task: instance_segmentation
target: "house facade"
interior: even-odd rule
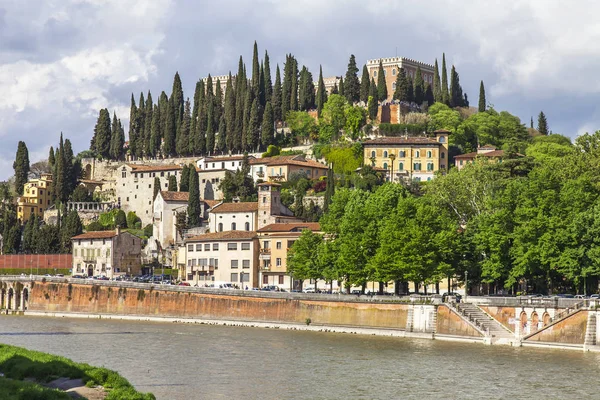
[[[245,289],[250,289],[258,286],[258,261],[259,247],[256,231],[225,231],[204,234],[186,239],[184,248],[185,278],[191,285],[219,287],[226,283],[231,283]]]
[[[72,264],[72,270],[74,275],[98,276],[99,275],[111,278],[121,275],[139,275],[141,272],[141,239],[138,237],[127,232],[122,232],[118,229],[109,231],[88,232],[71,238],[73,251]]]
[[[466,165],[474,163],[476,159],[484,159],[496,163],[501,162],[505,154],[504,150],[498,150],[492,146],[483,146],[478,148],[476,152],[473,152],[460,155],[454,157],[454,162],[455,166],[459,171],[463,169]],[[524,155],[518,154],[519,157]]]
[[[287,258],[289,250],[293,244],[300,236],[303,230],[307,229],[320,234],[320,227],[319,223],[311,223],[299,222],[297,223],[276,223],[268,225],[258,230],[258,239],[260,247],[259,262],[258,272],[259,276],[260,287],[269,286],[276,286],[282,289],[289,290],[295,289],[299,286],[298,282],[294,283],[287,270]]]
[[[252,159],[250,162],[251,169],[250,174],[255,182],[260,180],[264,181],[273,182],[286,181],[291,175],[296,173],[304,175],[309,179],[317,179],[327,175],[328,166],[313,160],[308,160],[302,155],[294,155],[292,156],[280,156]]]
[[[40,178],[29,180],[24,186],[23,195],[17,198],[17,218],[23,223],[27,222],[32,217],[36,215],[43,218],[44,211],[51,206],[51,196],[52,174],[42,174]]]
[[[402,57],[388,57],[390,58],[372,59],[367,61],[367,67],[370,79],[374,79],[378,83],[378,73],[380,61],[383,67],[388,95],[388,100],[391,100],[396,87],[395,83],[401,68],[404,69],[408,77],[415,78],[417,68],[420,67],[423,79],[426,84],[433,85],[434,73],[434,66],[430,64],[425,63],[411,59]]]
[[[434,131],[434,137],[383,137],[363,142],[364,154],[364,165],[370,165],[387,171],[387,179],[394,182],[404,179],[422,181],[432,180],[437,171],[448,171],[448,138],[449,132],[444,130]]]
[[[152,223],[153,213],[153,204],[154,184],[155,178],[159,178],[160,184],[162,190],[167,190],[169,177],[175,176],[179,185],[182,166],[176,165],[151,165],[123,164],[116,169],[116,186],[115,191],[117,202],[125,212],[134,211],[142,221],[142,226]]]

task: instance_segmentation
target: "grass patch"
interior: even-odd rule
[[[71,398],[67,393],[54,389],[47,388],[34,383],[12,380],[0,377],[0,398],[7,400],[22,400],[26,399],[31,400],[70,400]]]
[[[100,385],[109,391],[107,400],[155,400],[154,394],[146,393],[138,393],[130,383],[116,372],[105,368],[94,367],[84,363],[76,363],[69,359],[62,357],[25,349],[19,347],[0,344],[0,372],[4,373],[6,377],[20,382],[26,378],[34,378],[37,382],[46,383],[63,376],[72,379],[82,379],[85,384],[90,387]],[[47,397],[14,397],[21,399],[43,399]],[[0,395],[3,390],[0,386]],[[62,397],[55,397],[61,400]]]

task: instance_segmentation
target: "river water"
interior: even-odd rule
[[[0,316],[0,342],[65,356],[76,361],[117,370],[139,390],[152,392],[159,399],[485,399],[600,399],[600,355],[573,351],[519,348],[412,339],[252,328],[123,321],[88,320],[60,318]]]

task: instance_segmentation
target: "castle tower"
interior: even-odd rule
[[[276,183],[268,182],[266,183],[262,183],[258,185],[258,229],[275,222],[277,216],[281,215],[281,204],[280,193],[281,185]]]

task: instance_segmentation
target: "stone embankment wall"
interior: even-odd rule
[[[580,311],[555,324],[541,330],[537,333],[526,340],[528,342],[546,342],[572,344],[584,344],[587,327],[588,311]]]
[[[437,316],[437,321],[436,334],[442,334],[458,336],[477,337],[482,337],[481,333],[465,322],[453,311],[446,306],[442,305],[438,307]]]
[[[310,318],[312,324],[335,325],[344,325],[375,328],[406,329],[409,305],[393,303],[330,301],[320,301],[299,299],[271,298],[237,295],[226,295],[144,289],[120,288],[95,285],[62,284],[54,283],[36,283],[29,299],[28,310],[33,311],[100,314],[104,313],[191,318],[263,321],[273,321],[287,323],[304,323]],[[419,327],[413,327],[414,331],[419,331]]]
[[[510,330],[514,332],[515,328],[515,323],[511,324],[511,319],[514,322],[516,311],[515,307],[481,306],[479,307],[486,312],[496,320]]]

